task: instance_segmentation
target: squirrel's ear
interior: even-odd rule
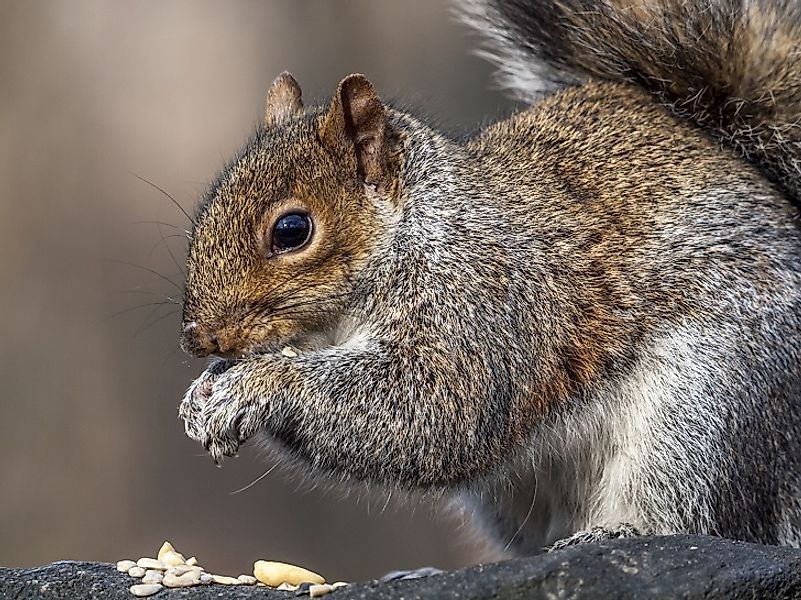
[[[358,174],[368,185],[380,185],[386,181],[388,157],[387,140],[387,117],[385,109],[373,86],[365,76],[360,74],[351,74],[340,82],[330,107],[323,121],[321,135],[323,143],[332,147],[349,145],[355,153]]]
[[[294,115],[303,111],[302,96],[302,91],[299,84],[290,73],[285,71],[278,76],[273,82],[267,94],[266,100],[265,117],[265,124],[271,126],[279,124]]]

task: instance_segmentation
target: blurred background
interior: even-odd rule
[[[382,494],[349,496],[300,489],[277,469],[241,493],[232,493],[257,479],[272,463],[249,448],[219,469],[184,434],[175,412],[182,393],[204,365],[183,355],[177,347],[180,289],[186,219],[164,194],[136,178],[137,174],[164,189],[190,211],[209,180],[252,131],[261,116],[264,94],[274,76],[288,68],[302,84],[306,104],[329,97],[340,78],[351,72],[366,72],[385,98],[396,98],[453,136],[468,133],[512,110],[513,105],[492,89],[490,66],[473,54],[478,39],[455,21],[445,0],[323,0],[110,2],[87,0],[29,2],[2,0],[0,4],[0,463],[0,566],[31,566],[65,558],[112,561],[154,554],[165,538],[212,570],[234,575],[248,571],[257,557],[302,564],[334,579],[356,580],[376,577],[391,569],[434,565],[450,569],[483,559],[458,519],[427,503],[386,506]]]

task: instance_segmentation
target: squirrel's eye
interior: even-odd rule
[[[308,214],[300,213],[290,213],[280,218],[276,223],[273,229],[272,236],[272,251],[277,254],[296,249],[306,244],[311,237],[312,229],[312,220]]]

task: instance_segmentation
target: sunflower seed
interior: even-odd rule
[[[159,592],[164,587],[160,584],[138,584],[130,587],[130,591],[134,596],[141,597],[145,597],[153,595]]]
[[[212,575],[213,582],[218,584],[227,585],[240,585],[241,583],[237,578],[228,576],[220,575]]]
[[[163,576],[162,572],[154,570],[147,570],[142,579],[142,584],[162,584]]]
[[[325,579],[318,574],[298,566],[278,562],[259,560],[254,563],[254,576],[261,582],[271,586],[277,586],[284,582],[295,585],[305,582],[317,584],[321,584],[325,583]]]
[[[200,572],[196,571],[185,572],[183,575],[175,575],[171,573],[165,573],[162,583],[165,587],[173,588],[188,587],[196,585],[200,583]]]
[[[116,567],[118,571],[127,573],[130,568],[136,566],[136,562],[131,560],[121,560],[116,563]]]
[[[137,562],[137,566],[146,569],[166,570],[169,567],[159,560],[146,557],[142,557]]]
[[[329,593],[335,589],[332,585],[324,584],[314,584],[309,587],[309,596],[313,598],[323,596]]]

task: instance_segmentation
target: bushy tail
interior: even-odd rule
[[[694,122],[759,166],[771,180],[783,187],[797,202],[801,202],[801,0],[468,0],[463,3],[466,20],[489,38],[486,54],[498,62],[500,81],[519,99],[532,101],[548,89],[593,78],[630,82],[647,90],[680,116]]]

